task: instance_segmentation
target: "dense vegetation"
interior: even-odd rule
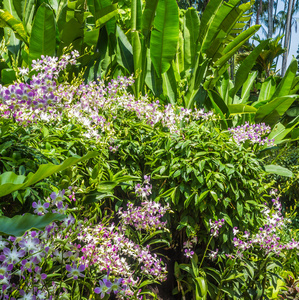
[[[97,0],[50,0],[44,1],[2,0],[0,12],[1,56],[0,71],[0,299],[247,299],[297,299],[299,266],[297,253],[299,245],[297,209],[299,176],[297,143],[299,131],[297,62],[294,58],[282,78],[274,73],[274,58],[284,53],[278,39],[260,41],[256,47],[247,42],[261,26],[249,24],[253,2],[211,0],[200,13],[194,8],[181,9],[175,0],[125,1]]]

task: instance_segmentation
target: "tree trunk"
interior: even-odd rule
[[[270,38],[271,39],[273,35],[273,16],[274,4],[274,0],[269,0],[268,7],[268,34],[267,38]]]
[[[294,4],[294,0],[289,0],[288,3],[288,8],[285,33],[284,48],[286,48],[286,50],[284,54],[283,55],[282,66],[281,75],[284,76],[287,68],[287,62],[289,51],[290,42],[291,32],[291,23],[292,15]]]
[[[263,1],[261,0],[260,0],[257,12],[256,19],[256,25],[260,24],[259,23],[259,20],[262,10]]]

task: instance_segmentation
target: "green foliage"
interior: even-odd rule
[[[117,14],[117,4],[112,4],[111,1],[88,1],[87,6],[84,5],[84,1],[80,0],[72,1],[41,1],[37,2],[24,0],[17,1],[9,0],[4,0],[4,10],[0,10],[0,27],[4,27],[5,33],[5,40],[8,47],[8,56],[4,58],[6,63],[5,68],[20,67],[26,67],[31,65],[32,60],[39,58],[42,55],[61,55],[65,47],[71,46],[83,54],[86,48],[98,52],[99,41],[102,37],[99,33],[101,28],[107,24],[108,33],[115,32],[115,20],[113,20]],[[0,65],[1,75],[1,80],[4,84],[12,83],[15,77],[4,73]],[[85,66],[88,64],[93,65],[96,61],[97,55],[82,59],[82,65]]]
[[[262,169],[262,163],[252,152],[230,141],[227,133],[220,130],[218,122],[208,122],[200,124],[193,123],[189,125],[185,124],[181,135],[172,135],[162,130],[156,131],[140,124],[135,124],[127,119],[125,123],[125,130],[119,133],[120,149],[116,156],[121,168],[125,168],[136,174],[151,174],[156,186],[154,193],[158,200],[165,199],[170,205],[175,214],[170,220],[173,230],[172,234],[174,239],[178,238],[180,230],[189,237],[200,233],[203,241],[207,242],[208,219],[224,218],[230,226],[254,226],[258,221],[259,204],[262,200],[261,196],[263,192],[264,182],[264,177]],[[220,240],[224,248],[229,247],[229,240],[233,237],[224,232]]]
[[[179,23],[178,8],[175,0],[164,0],[162,1],[158,1],[157,10],[153,25],[154,27],[151,37],[150,44],[150,53],[152,62],[158,75],[165,73],[170,67],[173,59],[176,53],[176,48],[179,36]]]
[[[298,181],[299,171],[299,151],[296,146],[285,144],[287,145],[282,145],[279,149],[275,151],[269,156],[268,161],[273,162],[288,169],[293,172],[293,177],[289,178],[284,176],[280,174],[270,176],[270,179],[275,180],[275,184],[279,189],[282,195],[283,204],[285,208],[291,208],[297,212],[297,207],[299,199],[298,191],[299,189]],[[295,223],[298,222],[296,217]]]
[[[32,30],[30,38],[29,49],[29,59],[28,64],[31,65],[32,61],[38,59],[42,55],[47,55],[51,56],[55,55],[56,45],[56,26],[55,22],[54,13],[48,4],[43,3],[38,9],[36,13],[33,21]]]
[[[41,216],[34,215],[27,213],[22,216],[17,215],[12,218],[9,218],[4,216],[0,216],[0,234],[5,235],[11,235],[17,237],[21,236],[27,231],[33,229],[40,230],[44,230],[45,227],[54,221],[62,221],[66,216],[59,214],[55,214],[49,213],[45,215]]]
[[[29,173],[28,176],[21,175],[17,175],[12,172],[6,172],[0,175],[0,197],[7,195],[17,190],[26,188],[47,177],[57,172],[62,171],[71,166],[75,164],[98,155],[98,152],[94,152],[87,153],[84,157],[78,158],[74,157],[66,159],[61,165],[48,164],[40,165],[36,173]]]

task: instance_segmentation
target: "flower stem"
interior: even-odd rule
[[[206,253],[208,249],[210,243],[213,237],[212,235],[207,245],[203,256],[201,262],[199,266],[200,269],[202,265],[205,257],[206,255]]]

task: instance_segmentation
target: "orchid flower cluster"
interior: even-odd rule
[[[170,104],[163,108],[158,101],[151,103],[146,95],[136,101],[128,91],[128,87],[134,83],[133,77],[120,77],[113,79],[106,85],[104,80],[93,81],[86,84],[79,78],[71,84],[65,82],[59,83],[58,79],[61,72],[66,70],[67,66],[76,64],[79,54],[75,50],[68,54],[64,54],[61,58],[45,56],[33,61],[31,71],[26,68],[19,68],[19,74],[24,82],[17,82],[6,87],[0,85],[0,115],[5,118],[13,118],[17,122],[25,126],[31,123],[41,121],[56,124],[64,118],[81,125],[85,129],[83,133],[87,138],[101,139],[103,131],[107,133],[110,137],[114,135],[113,121],[117,118],[120,111],[133,112],[140,119],[145,121],[152,126],[160,122],[164,126],[168,128],[171,133],[180,133],[181,121],[189,122],[193,120],[207,120],[215,117],[212,112],[206,113],[202,110],[178,108]],[[110,152],[117,152],[117,147],[111,146]],[[27,83],[28,76],[31,80]],[[37,73],[31,76],[32,73]]]
[[[294,240],[287,242],[282,242],[280,234],[281,230],[286,230],[288,220],[284,218],[281,212],[282,208],[281,204],[277,195],[277,190],[271,190],[270,193],[271,196],[275,196],[272,200],[272,209],[265,202],[265,207],[262,213],[265,217],[264,225],[259,228],[259,232],[255,234],[252,234],[248,231],[244,231],[244,234],[240,233],[239,229],[235,227],[233,231],[235,236],[233,240],[234,246],[237,248],[239,257],[242,257],[244,251],[251,249],[256,248],[263,252],[266,255],[272,253],[278,255],[284,250],[298,249],[299,245],[299,242]]]
[[[195,235],[192,239],[187,241],[183,243],[184,255],[185,257],[189,258],[193,257],[194,253],[193,249],[192,251],[193,245],[194,242],[196,246],[198,240],[196,236]]]
[[[220,219],[215,221],[212,221],[210,218],[209,222],[210,230],[210,235],[211,237],[206,247],[205,253],[207,252],[209,246],[212,239],[213,238],[218,236],[220,228],[225,224],[225,220],[224,219]],[[190,241],[184,242],[183,246],[184,250],[184,255],[188,258],[192,258],[194,254],[194,251],[192,251],[193,243],[197,244],[197,237],[192,237],[194,238]],[[216,259],[218,253],[218,249],[215,250],[217,251],[210,251],[208,255],[209,258],[213,260]],[[204,253],[204,255],[203,260],[205,256],[205,254]]]
[[[76,60],[79,55],[78,51],[72,51],[71,54],[64,55],[63,54],[59,61],[57,57],[42,56],[41,60],[33,61],[32,64],[32,70],[38,72],[37,75],[33,75],[29,83],[17,82],[6,87],[0,85],[0,108],[1,116],[5,118],[13,117],[17,122],[25,125],[36,121],[37,120],[47,120],[49,113],[54,120],[59,115],[57,108],[59,106],[60,99],[56,92],[57,90],[57,85],[56,81],[60,72],[65,69],[68,64],[75,64]],[[30,72],[25,67],[19,70],[21,76],[26,76]]]
[[[152,185],[150,183],[150,175],[145,175],[143,185],[142,185],[138,183],[135,187],[135,191],[136,195],[142,198],[147,199],[147,197],[151,195]]]
[[[159,202],[151,201],[147,200],[147,196],[151,194],[152,185],[150,183],[150,176],[145,174],[143,185],[137,184],[135,188],[136,195],[140,197],[145,199],[141,204],[141,206],[135,206],[131,203],[127,203],[127,210],[122,212],[122,207],[119,211],[118,214],[121,220],[121,223],[125,226],[129,225],[136,229],[140,231],[144,230],[147,232],[151,232],[157,229],[164,229],[167,222],[162,222],[161,219],[165,214],[166,212],[170,210],[169,204],[163,207]]]
[[[266,126],[265,123],[257,124],[250,124],[246,121],[245,124],[234,128],[230,128],[228,129],[236,143],[239,145],[246,142],[246,141],[250,141],[251,144],[257,144],[262,145],[273,146],[275,141],[274,139],[262,138],[265,134],[270,134],[271,130],[270,126]]]
[[[102,224],[95,226],[86,226],[78,236],[78,239],[85,245],[81,250],[83,253],[83,260],[86,264],[94,266],[98,272],[104,272],[109,269],[112,275],[123,278],[123,283],[129,286],[130,285],[136,286],[138,282],[139,278],[135,276],[135,268],[128,261],[134,261],[140,269],[139,273],[144,276],[151,276],[160,281],[164,281],[166,278],[166,269],[163,265],[162,261],[158,258],[156,254],[151,254],[149,246],[143,247],[126,238],[125,234],[122,233],[123,230],[118,230],[113,223],[108,228]],[[128,289],[126,291],[126,296],[132,296],[133,292]]]
[[[210,235],[213,237],[217,237],[219,235],[219,231],[221,227],[225,224],[225,220],[223,219],[219,219],[218,221],[214,221],[214,223],[210,218],[209,223],[211,229],[210,230]]]
[[[100,294],[101,299],[107,294],[114,293],[117,299],[133,299],[141,297],[136,287],[140,281],[139,277],[162,281],[166,279],[166,268],[156,254],[152,254],[148,246],[144,247],[134,243],[126,237],[122,228],[117,228],[113,223],[109,226],[101,223],[94,225],[90,222],[77,220],[71,215],[68,206],[72,201],[71,189],[52,193],[45,203],[33,203],[34,212],[39,215],[43,215],[50,211],[54,213],[65,214],[66,218],[61,222],[54,222],[45,227],[44,231],[29,230],[21,237],[6,237],[0,236],[0,299],[32,299],[36,300],[43,299],[69,299],[73,291],[72,285],[76,281],[85,285],[85,280],[89,280],[89,286],[94,286],[93,293]],[[67,197],[69,193],[71,198]]]

